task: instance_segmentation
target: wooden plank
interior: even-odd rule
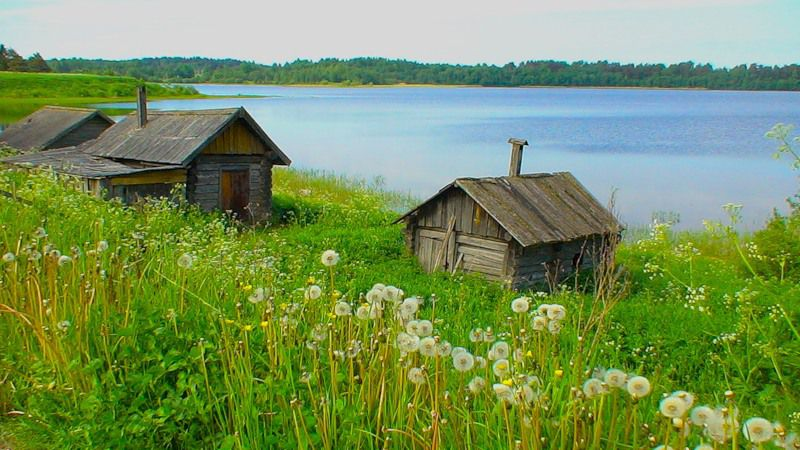
[[[484,260],[491,264],[501,266],[504,259],[504,253],[463,245],[459,245],[458,251],[468,256],[475,258]]]
[[[455,263],[453,266],[451,273],[454,276],[459,267],[463,262],[464,255],[463,253],[459,253]]]
[[[436,271],[441,264],[450,240],[450,236],[453,232],[456,220],[456,216],[451,216],[449,220],[447,230],[443,239],[441,247],[437,255],[432,271]]]
[[[443,240],[445,236],[445,231],[440,230],[436,230],[428,228],[424,228],[420,227],[419,230],[419,236],[422,237]]]
[[[112,177],[110,179],[112,185],[129,185],[152,184],[157,184],[162,183],[166,184],[186,182],[186,169],[178,169],[174,170],[149,172],[122,176]]]
[[[464,244],[476,247],[480,247],[501,252],[505,251],[509,246],[507,242],[496,240],[489,238],[467,235],[460,232],[456,240],[458,244]]]

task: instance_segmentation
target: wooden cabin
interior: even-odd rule
[[[116,122],[100,111],[92,109],[50,106],[46,106],[4,129],[0,136],[0,143],[13,148],[26,152],[54,149],[78,145],[96,138]]]
[[[623,229],[619,222],[568,172],[520,175],[522,148],[527,141],[512,139],[512,157],[509,177],[459,178],[443,188],[435,195],[401,217],[395,222],[404,222],[407,247],[417,256],[423,268],[429,272],[440,270],[472,272],[484,275],[487,279],[502,282],[515,289],[525,288],[537,283],[558,280],[578,269],[593,267],[611,238]]]
[[[158,111],[147,114],[145,101],[141,99],[137,111],[112,127],[95,140],[73,147],[5,158],[2,162],[19,167],[44,167],[80,178],[87,193],[120,199],[127,205],[147,196],[168,196],[177,183],[185,184],[186,199],[207,211],[218,210],[231,212],[242,220],[262,221],[269,218],[272,202],[272,165],[288,165],[292,162],[267,135],[244,108],[184,111]]]

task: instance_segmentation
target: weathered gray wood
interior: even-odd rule
[[[456,220],[456,216],[451,216],[449,220],[447,229],[445,234],[442,240],[442,244],[436,257],[432,270],[436,272],[442,263],[450,241],[450,236],[453,234]]]

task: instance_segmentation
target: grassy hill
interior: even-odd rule
[[[76,74],[0,72],[0,123],[15,121],[44,105],[85,106],[93,104],[123,101],[129,101],[135,98],[136,88],[143,81],[130,77]],[[147,82],[148,97],[153,99],[166,98],[196,98],[201,96],[195,89],[187,86],[175,86]]]
[[[758,238],[739,236],[722,224],[703,233],[676,234],[661,224],[640,240],[623,244],[609,273],[617,275],[598,292],[591,273],[565,281],[552,292],[515,293],[467,274],[425,274],[404,247],[400,226],[388,224],[410,200],[361,182],[303,171],[275,170],[275,226],[240,229],[220,215],[202,213],[186,204],[156,201],[130,208],[89,197],[46,175],[0,172],[0,208],[0,443],[15,448],[121,447],[132,448],[575,448],[648,448],[669,442],[675,449],[723,440],[713,448],[745,448],[748,441],[740,431],[747,418],[758,416],[781,422],[787,432],[800,429],[800,312],[798,279],[772,269],[782,256],[760,250]],[[338,253],[338,263],[324,266],[320,256],[330,248]]]

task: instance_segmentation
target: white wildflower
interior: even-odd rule
[[[304,296],[306,300],[315,300],[320,298],[322,293],[321,288],[317,285],[310,285],[305,290]]]
[[[327,250],[321,255],[321,260],[322,264],[328,267],[334,266],[338,263],[339,259],[339,254],[333,250]]]
[[[745,437],[751,442],[755,444],[758,444],[769,441],[774,435],[773,426],[771,422],[761,417],[756,417],[748,419],[745,423],[742,430]]]
[[[194,260],[193,256],[191,254],[185,253],[178,258],[177,262],[178,266],[184,269],[188,269],[192,267]]]
[[[659,410],[663,416],[671,418],[678,418],[683,416],[687,410],[686,402],[678,396],[670,396],[661,400],[659,404]]]
[[[511,308],[513,312],[520,314],[526,313],[529,309],[530,306],[528,297],[520,297],[515,299],[511,303]]]
[[[351,307],[349,303],[342,301],[338,301],[334,307],[334,311],[335,315],[340,317],[345,316],[350,316],[352,313]]]
[[[474,366],[475,361],[473,355],[466,351],[453,355],[453,364],[456,370],[460,372],[466,372],[472,369]]]
[[[408,378],[410,382],[416,385],[420,385],[425,384],[426,380],[426,376],[424,370],[418,367],[414,367],[409,370],[408,374]]]
[[[646,396],[650,393],[651,386],[649,381],[647,378],[640,376],[634,376],[629,379],[627,383],[627,390],[632,397],[638,398],[642,398]]]

